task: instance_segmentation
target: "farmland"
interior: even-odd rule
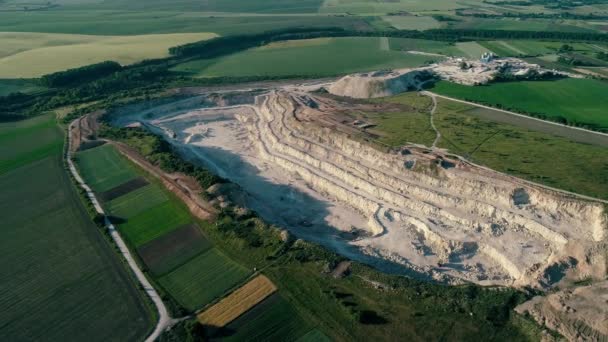
[[[235,263],[216,249],[210,249],[191,260],[187,263],[160,278],[159,282],[181,305],[190,310],[194,310],[204,306],[217,298],[222,296],[225,292],[238,284],[246,278],[249,272],[243,267]]]
[[[249,341],[270,340],[296,340],[305,334],[311,328],[297,313],[290,304],[283,299],[280,295],[275,294],[262,302],[249,311],[226,326],[226,330],[235,333],[225,338],[227,341]]]
[[[210,308],[196,316],[198,320],[201,324],[217,327],[222,327],[231,322],[269,296],[277,290],[270,280],[264,276],[258,276],[239,288]]]
[[[109,190],[121,184],[137,177],[135,170],[123,159],[119,157],[117,151],[109,145],[103,145],[103,146],[78,153],[75,157],[81,173],[88,183],[95,191],[100,192]]]
[[[118,256],[91,220],[63,167],[61,151],[63,136],[53,117],[47,115],[16,123],[0,124],[0,137],[3,147],[17,146],[24,142],[20,136],[31,134],[28,148],[11,157],[25,162],[13,165],[0,176],[0,185],[3,189],[0,195],[0,213],[2,217],[1,246],[4,256],[0,262],[2,268],[0,302],[5,309],[0,315],[0,328],[4,339],[13,341],[42,340],[82,341],[135,340],[142,339],[152,327],[152,313]],[[54,139],[45,134],[39,142],[33,132],[41,133],[45,130],[54,130]],[[53,143],[52,139],[60,146],[39,154],[39,148]],[[3,150],[0,154],[5,159]]]
[[[608,83],[603,81],[582,79],[565,79],[556,81],[507,82],[493,84],[488,86],[474,87],[466,86],[445,82],[440,82],[433,88],[434,92],[451,97],[468,100],[534,115],[545,115],[549,120],[563,121],[574,124],[588,126],[598,130],[608,130],[608,118],[605,114],[605,109],[608,105],[608,99],[605,95],[608,90]]]
[[[382,50],[380,38],[323,38],[317,39],[289,42],[274,43],[263,47],[251,49],[243,52],[216,59],[194,61],[179,65],[173,70],[199,77],[226,76],[249,76],[253,75],[276,76],[298,75],[303,76],[330,76],[359,71],[419,66],[437,59],[436,57],[404,54],[398,51]]]
[[[205,238],[196,224],[192,224],[193,219],[185,205],[173,195],[167,192],[157,180],[119,154],[114,146],[108,144],[76,153],[76,160],[84,178],[99,192],[119,188],[138,176],[146,178],[149,184],[122,195],[102,204],[112,216],[120,232],[140,257],[163,289],[186,310],[193,311],[202,307],[245,279],[249,272],[219,251]]]
[[[0,78],[30,78],[68,69],[110,60],[126,65],[146,59],[159,58],[168,56],[168,47],[211,38],[216,35],[208,33],[195,33],[152,35],[126,36],[96,36],[38,33],[0,33]],[[48,56],[54,56],[50,60]]]
[[[291,27],[319,27],[336,26],[348,28],[370,28],[364,18],[356,17],[310,16],[279,15],[263,16],[237,14],[233,15],[217,15],[201,12],[155,11],[149,9],[145,11],[71,10],[65,10],[42,12],[0,12],[0,32],[35,32],[98,35],[139,35],[177,33],[210,32],[222,35],[252,33]]]
[[[173,270],[199,254],[211,248],[212,244],[203,236],[199,227],[194,224],[188,224],[180,227],[138,248],[138,253],[146,265],[155,276],[159,276],[167,273]]]

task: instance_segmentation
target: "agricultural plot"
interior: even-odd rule
[[[3,255],[0,261],[0,289],[0,305],[5,309],[0,312],[0,328],[3,340],[12,341],[50,340],[61,341],[77,341],[142,340],[152,327],[152,314],[119,258],[90,219],[63,166],[61,147],[0,176],[0,215],[2,222],[0,245]],[[37,129],[39,133],[52,117],[44,116],[30,120],[0,125],[1,146],[13,145],[13,141],[21,135]],[[33,134],[30,143],[36,151],[37,135]],[[61,131],[55,126],[58,141],[63,142]],[[49,143],[41,137],[40,146]],[[0,159],[4,160],[4,152],[0,152]],[[24,151],[25,156],[32,151]]]
[[[182,204],[175,201],[167,201],[143,211],[134,216],[127,219],[125,223],[118,223],[120,232],[125,236],[128,241],[136,247],[138,247],[167,233],[182,225],[189,223],[191,219],[189,212]]]
[[[398,51],[388,51],[381,49],[380,38],[355,37],[357,38],[326,38],[271,44],[267,46],[252,49],[232,55],[212,60],[197,60],[179,65],[173,70],[201,77],[226,76],[251,76],[255,75],[276,76],[287,76],[292,75],[313,77],[330,76],[360,71],[421,66],[428,62],[435,61],[438,57],[405,54]]]
[[[464,53],[455,45],[450,43],[420,39],[398,38],[389,38],[390,48],[395,51],[419,51],[429,53],[439,54],[449,56],[464,56]]]
[[[250,272],[243,267],[235,263],[216,249],[212,248],[196,257],[178,268],[160,278],[159,282],[177,301],[181,305],[190,310],[195,310],[204,306],[220,296],[246,278]]]
[[[429,16],[385,16],[381,18],[388,23],[393,27],[397,29],[404,30],[425,30],[437,28],[441,28],[441,23]]]
[[[60,129],[57,126],[52,116],[46,115],[36,119],[31,125],[21,123],[14,126],[7,124],[5,129],[0,129],[0,154],[2,157],[0,160],[0,175],[11,170],[35,161],[61,152],[63,144],[63,136]]]
[[[76,153],[75,160],[83,177],[87,180],[87,182],[95,192],[105,192],[137,177],[137,174],[127,161],[120,157],[115,148],[110,145],[104,145],[95,148]]]
[[[266,299],[249,311],[226,326],[224,330],[235,333],[224,338],[226,341],[258,341],[262,340],[271,341],[293,341],[306,334],[312,327],[304,321],[287,301],[278,294],[274,294]]]
[[[469,19],[455,24],[454,28],[462,29],[485,30],[512,30],[535,31],[548,31],[571,32],[594,32],[595,30],[591,28],[582,27],[577,25],[569,24],[559,20],[537,19],[531,19],[521,20],[508,18],[500,19],[468,18]]]
[[[0,96],[6,96],[18,92],[26,94],[32,94],[43,91],[46,89],[38,85],[33,82],[25,80],[0,79]]]
[[[154,185],[147,185],[115,199],[107,202],[105,206],[107,210],[111,215],[125,219],[131,218],[148,209],[168,201],[167,197],[159,187]]]
[[[297,342],[330,342],[331,340],[324,334],[319,330],[317,329],[313,329],[297,340]]]
[[[461,42],[454,44],[461,52],[464,56],[473,59],[478,59],[483,53],[490,52],[494,52],[476,42]]]
[[[326,27],[330,26],[354,29],[365,29],[370,27],[363,17],[351,17],[282,15],[247,16],[246,14],[220,14],[214,15],[193,11],[153,11],[147,7],[146,11],[112,11],[110,16],[107,10],[68,10],[13,12],[0,12],[0,32],[39,32],[96,35],[140,35],[174,33],[212,32],[223,36],[233,34],[253,33],[292,27]],[[199,5],[203,3],[198,1]]]
[[[318,11],[322,13],[342,13],[365,14],[383,14],[400,11],[411,11],[415,12],[426,11],[440,11],[452,10],[461,6],[454,1],[440,0],[431,2],[423,0],[400,0],[386,1],[364,0],[325,0],[322,7]]]
[[[118,62],[124,65],[131,64],[146,59],[159,58],[168,56],[168,47],[208,39],[217,35],[209,33],[193,33],[133,36],[94,36],[36,33],[16,33],[0,33],[0,78],[32,78],[55,72],[110,60]]]
[[[541,81],[497,83],[486,86],[474,87],[455,84],[447,82],[439,82],[432,90],[447,96],[474,101],[526,113],[533,113],[545,115],[550,119],[591,126],[598,130],[608,130],[608,117],[605,112],[608,107],[608,99],[605,95],[608,91],[608,82],[586,79],[564,79],[556,81]]]
[[[113,188],[102,193],[98,194],[99,199],[105,202],[107,202],[117,198],[125,195],[140,188],[144,187],[149,184],[143,177],[138,177]]]
[[[150,271],[156,276],[160,276],[172,270],[185,263],[197,255],[211,248],[211,242],[206,239],[202,234],[199,227],[195,224],[189,224],[180,227],[149,242],[138,248],[138,253]]]
[[[201,313],[197,317],[198,321],[204,325],[216,327],[223,327],[249,310],[276,291],[276,287],[269,279],[262,275],[260,275],[233,292],[228,296],[224,298],[210,308]]]

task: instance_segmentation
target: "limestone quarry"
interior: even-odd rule
[[[367,104],[348,102],[312,90],[324,87],[331,89],[334,85],[287,86],[275,89],[202,95],[158,103],[124,108],[113,114],[115,124],[123,126],[139,124],[163,136],[190,160],[201,163],[239,186],[213,190],[219,201],[229,201],[256,211],[267,220],[288,229],[298,237],[321,243],[353,259],[372,264],[381,269],[449,283],[469,281],[485,285],[503,285],[548,287],[566,277],[605,277],[606,261],[599,246],[606,238],[607,222],[604,204],[567,195],[471,164],[460,158],[440,151],[419,146],[404,146],[397,150],[383,151],[356,137],[359,129],[341,116],[340,111],[359,110]]]

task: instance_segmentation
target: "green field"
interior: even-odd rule
[[[221,35],[252,33],[292,27],[319,27],[336,26],[354,29],[367,29],[370,27],[362,17],[306,16],[292,16],[280,15],[272,16],[224,15],[196,12],[165,11],[77,10],[56,10],[54,11],[0,12],[0,32],[37,32],[100,35],[134,35],[176,33],[211,32]]]
[[[425,30],[437,28],[441,28],[441,23],[429,16],[385,16],[381,18],[388,23],[393,27],[397,29],[404,30]]]
[[[57,126],[54,119],[49,114],[35,119],[30,122],[21,122],[17,124],[2,124],[3,128],[0,131],[0,164],[0,175],[13,169],[43,158],[60,153],[63,145],[63,135],[61,131]]]
[[[0,79],[0,96],[6,96],[10,94],[19,92],[27,94],[33,94],[45,90],[45,88],[36,84],[33,82],[25,80],[4,79]]]
[[[276,76],[296,75],[313,77],[324,76],[330,76],[360,71],[419,66],[438,58],[434,57],[405,54],[399,51],[391,51],[381,44],[383,38],[373,38],[357,37],[355,38],[325,38],[297,41],[290,41],[273,43],[263,47],[251,49],[243,52],[216,59],[191,61],[180,65],[172,70],[200,77],[227,76],[251,76],[255,75]]]
[[[36,154],[37,135],[31,135],[30,147],[11,157],[29,161],[25,164],[0,175],[0,214],[2,221],[0,248],[3,252],[0,267],[3,271],[0,276],[0,304],[4,309],[0,314],[0,329],[3,339],[9,341],[47,340],[52,341],[77,341],[142,340],[152,327],[152,313],[118,256],[89,217],[63,165],[61,148],[54,149],[43,155]],[[43,130],[52,125],[57,142],[63,142],[63,136],[51,116],[46,115],[31,120],[0,125],[1,146],[15,146],[21,135]],[[50,142],[41,136],[40,148]],[[1,158],[5,159],[3,150],[0,154]]]
[[[442,135],[439,146],[496,170],[554,187],[608,200],[608,151],[605,147],[573,142],[567,139],[514,126],[482,119],[466,113],[473,107],[458,103],[440,100],[435,116],[435,123]]]
[[[55,72],[110,60],[126,65],[146,59],[167,57],[169,47],[212,38],[215,34],[203,33],[165,34],[130,36],[96,36],[38,33],[0,33],[0,78],[32,78]]]
[[[431,90],[437,93],[452,97],[486,104],[525,113],[545,115],[548,119],[586,125],[598,130],[608,131],[608,116],[605,111],[608,106],[608,83],[603,81],[584,79],[563,79],[556,81],[533,81],[496,83],[491,85],[474,87],[445,82],[440,82]]]
[[[404,94],[390,98],[390,102],[404,105],[403,109],[388,111],[382,111],[361,113],[354,118],[362,119],[375,125],[373,128],[367,129],[368,133],[379,135],[376,141],[388,146],[395,147],[402,146],[409,142],[424,144],[428,146],[432,145],[436,135],[430,124],[430,117],[428,112],[432,105],[431,99],[424,96],[420,96],[416,93],[404,93]],[[381,102],[386,101],[386,99],[378,99],[373,102]]]
[[[237,332],[224,339],[228,341],[295,341],[306,334],[311,327],[306,321],[302,320],[292,306],[279,295],[276,294],[266,299],[234,321],[227,325],[227,330]]]
[[[200,308],[209,303],[242,281],[245,280],[249,273],[247,269],[235,263],[216,249],[210,249],[192,260],[160,278],[159,282],[181,305],[190,310],[195,310]]]
[[[74,158],[77,163],[80,172],[87,181],[88,185],[96,192],[102,192],[113,188],[125,182],[135,178],[137,174],[127,161],[120,157],[120,156],[114,147],[110,145],[103,145],[103,146],[76,153]]]
[[[161,276],[171,271],[185,263],[197,255],[213,247],[211,242],[203,236],[199,227],[194,224],[189,224],[178,228],[151,241],[143,245],[138,248],[138,253],[150,270],[156,276]]]
[[[492,120],[492,112],[482,116],[478,114],[476,107],[447,100],[440,100],[434,118],[435,124],[442,136],[439,142],[439,146],[493,169],[561,189],[600,198],[608,199],[608,151],[605,146],[574,142],[567,138],[528,129],[525,124],[517,126]],[[419,114],[420,120],[412,120],[412,114],[402,115],[382,115],[368,118],[375,123],[380,123],[370,132],[379,135],[378,141],[397,148],[408,142],[421,143],[429,146],[435,137],[429,130],[428,115]],[[379,100],[420,107],[420,98],[414,94],[405,94]]]
[[[127,219],[126,223],[119,223],[119,230],[133,245],[137,247],[158,237],[184,224],[189,223],[191,219],[189,213],[182,203],[174,201],[167,201],[145,210],[134,216]]]
[[[143,187],[129,193],[106,203],[105,207],[111,215],[127,219],[131,218],[145,210],[160,204],[169,200],[160,188],[154,184],[150,184],[150,185]]]

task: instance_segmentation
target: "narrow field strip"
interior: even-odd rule
[[[272,294],[277,290],[276,286],[264,275],[259,275],[211,307],[197,316],[198,321],[204,325],[210,325],[216,327],[222,327],[234,320]]]
[[[113,200],[117,198],[125,195],[145,186],[149,184],[143,177],[139,177],[122,184],[109,190],[99,194],[100,199],[105,202]]]
[[[189,224],[178,228],[168,233],[145,244],[138,248],[138,253],[146,265],[153,274],[157,276],[161,276],[175,269],[200,254],[212,248],[211,242],[205,238],[196,224]]]
[[[196,310],[211,302],[222,295],[248,277],[250,271],[230,259],[216,249],[217,248],[213,248],[201,254],[178,268],[159,279],[159,283],[177,300],[179,304],[190,310]]]
[[[118,224],[119,231],[136,247],[140,246],[175,229],[180,226],[189,223],[191,218],[186,209],[172,201],[168,201],[143,211],[133,217],[128,219],[126,223]]]
[[[135,178],[138,176],[134,169],[128,163],[125,159],[123,159],[113,147],[109,145],[102,145],[102,146],[76,153],[75,160],[79,166],[79,170],[95,192],[104,192]]]
[[[110,201],[106,203],[106,208],[111,215],[127,219],[133,217],[146,210],[159,205],[168,201],[168,198],[162,190],[156,185],[150,184]]]

